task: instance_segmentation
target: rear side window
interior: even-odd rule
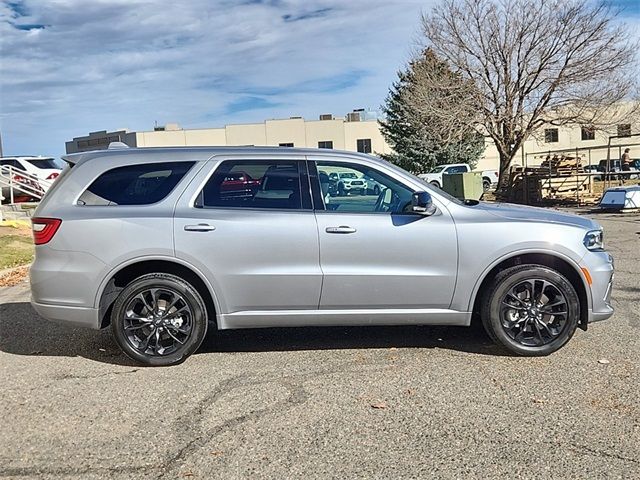
[[[115,168],[107,171],[98,177],[79,198],[78,204],[90,206],[139,205],[144,205],[156,203],[164,199],[173,189],[194,164],[194,162],[168,162],[164,163],[157,163],[133,165]]]
[[[301,209],[303,202],[301,191],[301,176],[306,182],[306,173],[301,171],[299,161],[274,160],[270,161],[225,161],[214,172],[196,201],[196,207],[218,207],[272,209]]]

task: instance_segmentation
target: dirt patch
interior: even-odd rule
[[[27,280],[29,272],[29,265],[24,266],[15,268],[3,274],[0,274],[0,287],[9,287],[17,285],[22,282]]]

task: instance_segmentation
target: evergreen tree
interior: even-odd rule
[[[475,127],[476,115],[472,105],[476,91],[473,85],[454,72],[430,50],[425,50],[420,57],[411,62],[406,70],[398,72],[398,80],[393,84],[382,108],[386,118],[380,121],[382,134],[395,151],[391,154],[382,156],[386,159],[413,173],[422,173],[430,170],[437,165],[455,163],[469,163],[473,168],[484,151],[485,145],[484,138]]]

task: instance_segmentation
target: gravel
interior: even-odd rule
[[[314,328],[226,332],[208,339],[200,352],[181,365],[168,368],[140,368],[122,355],[108,333],[68,328],[39,319],[28,304],[28,284],[0,289],[0,377],[3,381],[0,402],[0,477],[22,478],[316,478],[640,478],[640,353],[638,336],[640,325],[640,216],[596,215],[606,229],[608,248],[615,256],[617,269],[613,301],[617,311],[611,320],[590,325],[588,332],[578,331],[570,343],[556,354],[542,358],[517,358],[492,345],[480,329],[447,327]]]

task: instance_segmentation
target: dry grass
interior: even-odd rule
[[[34,248],[30,228],[21,226],[17,227],[0,227],[0,270],[27,264],[32,261],[34,253]]]

